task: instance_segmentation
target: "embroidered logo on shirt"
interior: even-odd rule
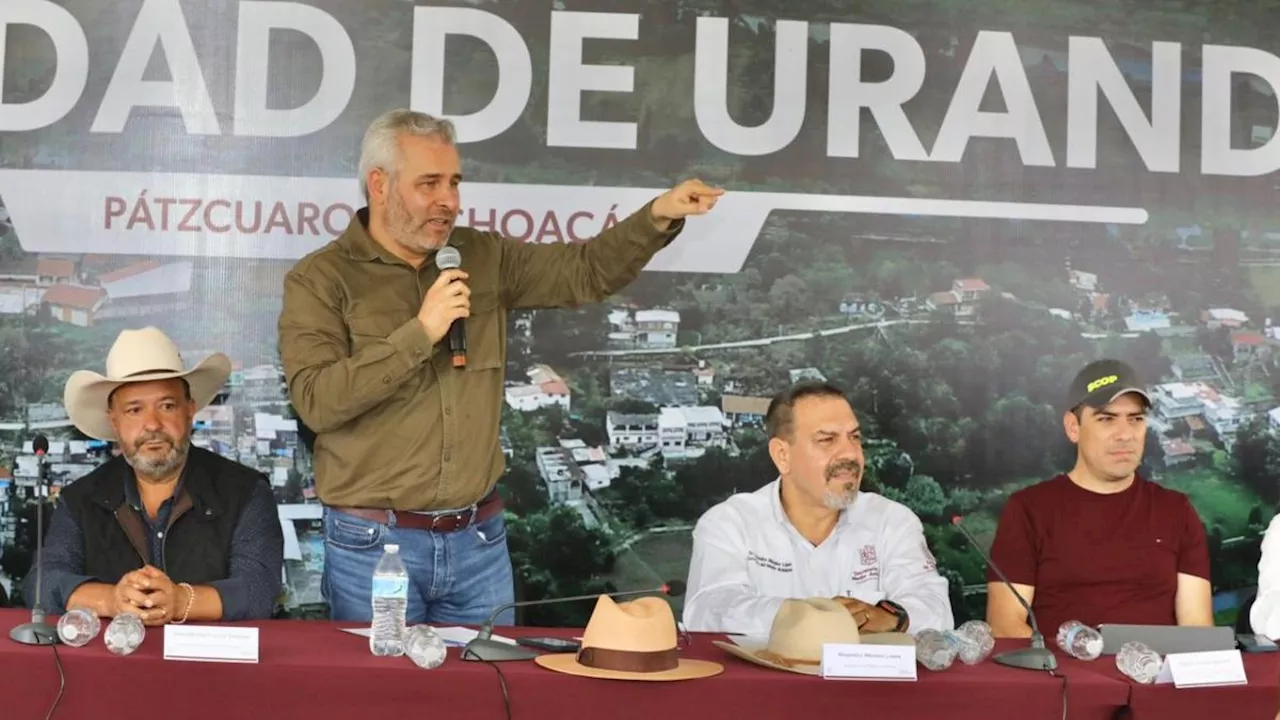
[[[754,564],[766,569],[778,572],[789,573],[793,571],[793,564],[790,562],[784,562],[764,557],[755,553],[754,551],[749,551],[747,558],[748,564]]]
[[[872,566],[853,572],[850,577],[852,581],[861,583],[870,579],[879,578],[880,575],[878,566]]]
[[[931,552],[926,542],[922,540],[921,548],[925,558],[924,566],[926,571],[936,571],[937,567],[936,559]]]
[[[860,564],[864,566],[873,565],[877,564],[877,557],[875,545],[865,545],[860,548],[859,554],[860,560]]]

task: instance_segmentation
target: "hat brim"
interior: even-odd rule
[[[576,653],[541,654],[534,659],[535,663],[548,670],[588,678],[630,681],[659,682],[666,682],[698,679],[715,676],[723,672],[724,668],[721,664],[709,661],[681,659],[677,668],[665,671],[645,673],[608,670],[586,666],[578,662]]]
[[[730,642],[718,641],[713,641],[713,645],[738,658],[769,669],[815,676],[819,675],[821,669],[820,664],[782,664],[772,660],[770,655],[762,649],[754,650]]]
[[[179,378],[186,380],[197,411],[204,408],[216,397],[230,376],[232,365],[229,357],[221,353],[214,353],[187,371],[179,372],[162,372],[137,375],[124,378],[112,378],[90,371],[83,370],[72,373],[64,387],[64,405],[71,423],[85,435],[102,441],[114,441],[118,439],[107,415],[107,402],[111,393],[122,385]]]
[[[713,641],[714,645],[734,656],[760,666],[775,670],[813,676],[821,676],[821,663],[785,664],[773,660],[775,656],[766,651],[766,642],[743,638],[737,642]],[[908,633],[888,633],[869,633],[860,636],[860,644],[877,645],[914,645],[914,639]]]

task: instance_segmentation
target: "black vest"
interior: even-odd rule
[[[193,445],[189,452],[180,496],[174,499],[164,545],[164,572],[176,583],[205,584],[228,577],[232,534],[257,482],[266,482],[265,475]],[[132,469],[122,457],[116,457],[63,489],[59,496],[82,530],[84,541],[84,574],[113,585],[124,575],[148,563],[159,565],[150,558],[145,520],[125,499],[124,482],[136,482]]]

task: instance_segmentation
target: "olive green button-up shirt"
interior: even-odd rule
[[[363,208],[340,237],[301,259],[285,276],[279,328],[279,345],[291,399],[299,418],[316,434],[313,461],[317,495],[325,505],[420,511],[463,508],[485,497],[506,468],[499,440],[506,348],[506,314],[509,309],[565,307],[603,300],[635,279],[650,259],[683,229],[683,220],[660,232],[649,217],[651,204],[580,245],[527,243],[461,226],[454,230],[448,243],[458,249],[471,291],[471,315],[466,319],[467,367],[453,368],[446,340],[432,346],[416,316],[427,291],[439,275],[432,256],[417,270],[383,248],[366,233],[368,210]]]

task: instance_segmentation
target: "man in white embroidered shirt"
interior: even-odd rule
[[[779,604],[786,598],[831,597],[845,605],[864,632],[914,631],[955,627],[946,578],[941,577],[925,541],[921,523],[911,509],[877,494],[860,492],[864,460],[859,422],[843,391],[827,383],[802,382],[777,395],[772,401],[765,418],[771,456],[780,477],[752,493],[738,493],[706,512],[696,525],[683,620],[689,630],[767,636]]]

